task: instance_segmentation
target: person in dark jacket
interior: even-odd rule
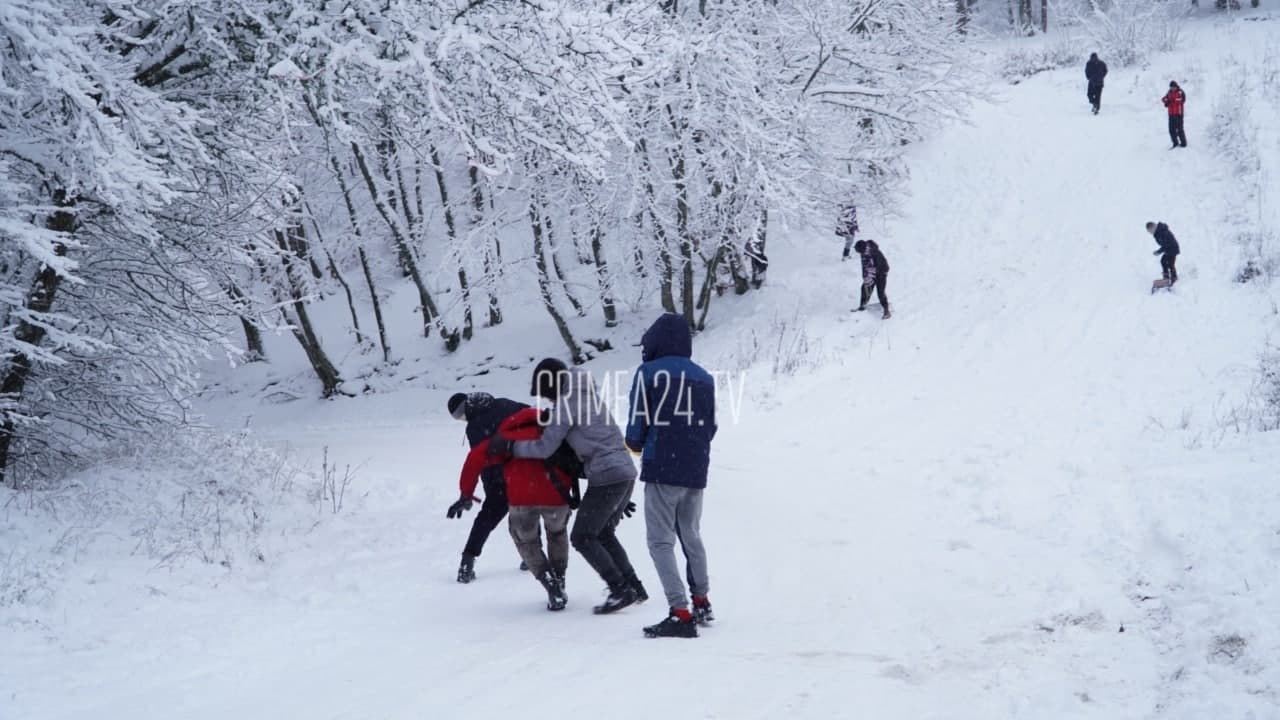
[[[1146,227],[1147,231],[1153,235],[1159,247],[1153,254],[1161,256],[1162,277],[1169,281],[1170,286],[1177,282],[1176,258],[1180,251],[1179,244],[1167,225],[1162,222],[1147,222]]]
[[[752,268],[751,279],[752,286],[759,289],[765,280],[769,262],[760,239],[753,239],[744,245],[744,254],[750,259]]]
[[[607,399],[600,396],[589,373],[581,368],[570,369],[559,359],[547,358],[538,363],[533,375],[531,394],[555,404],[547,413],[541,438],[534,440],[513,442],[500,437],[490,443],[490,455],[509,455],[519,458],[550,458],[562,442],[567,442],[582,462],[587,483],[570,536],[571,544],[608,585],[609,594],[604,603],[592,609],[597,614],[613,613],[635,603],[647,600],[648,596],[616,534],[616,527],[624,516],[628,516],[636,509],[631,499],[636,477],[635,467],[623,443],[622,434],[609,412]]]
[[[1169,90],[1161,100],[1166,107],[1168,115],[1168,129],[1172,144],[1171,149],[1179,147],[1187,147],[1183,121],[1184,109],[1186,98],[1185,93],[1175,81],[1170,81]]]
[[[863,281],[860,298],[860,304],[856,311],[865,310],[873,289],[877,293],[883,312],[882,318],[887,319],[891,317],[890,308],[886,293],[887,275],[890,267],[885,257],[873,240],[865,240],[856,242],[853,249],[861,256],[863,271]]]
[[[483,503],[475,518],[463,551],[456,582],[469,583],[475,579],[474,564],[490,534],[508,513],[508,505],[502,467],[487,467],[481,474],[484,493]],[[477,392],[468,394],[456,393],[448,399],[447,408],[451,416],[466,423],[466,435],[469,445],[473,448],[497,433],[500,425],[506,418],[529,406],[513,400],[494,397],[488,393]],[[465,494],[448,508],[447,518],[459,518],[472,507],[474,499]]]
[[[648,547],[664,590],[670,611],[664,620],[643,630],[648,637],[697,637],[696,626],[713,620],[709,598],[709,580],[706,554],[700,532],[703,493],[707,483],[711,442],[717,431],[715,408],[715,381],[710,374],[691,360],[691,332],[685,316],[669,312],[659,317],[642,337],[642,363],[635,373],[630,393],[629,419],[625,436],[627,448],[641,457],[641,480],[645,485],[645,515]],[[674,551],[676,540],[682,547],[693,605],[692,611]]]
[[[1085,68],[1085,72],[1088,83],[1087,88],[1087,96],[1092,108],[1092,112],[1096,115],[1100,110],[1101,97],[1107,72],[1106,63],[1100,60],[1096,52],[1091,54]]]
[[[500,465],[506,485],[506,495],[509,506],[509,531],[526,566],[547,593],[547,609],[554,612],[566,608],[565,580],[569,551],[568,524],[575,480],[549,460],[523,459],[509,459]],[[541,434],[538,410],[530,407],[522,409],[502,421],[496,435],[513,440],[537,439]],[[472,497],[480,474],[495,462],[488,456],[488,446],[494,441],[490,438],[475,446],[468,455],[460,476],[459,484],[462,497]],[[541,535],[545,529],[548,546],[543,550]]]

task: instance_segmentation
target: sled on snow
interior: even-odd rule
[[[1160,290],[1171,292],[1173,284],[1168,278],[1160,278],[1153,281],[1150,292],[1153,294]]]

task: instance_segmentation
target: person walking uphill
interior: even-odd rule
[[[1161,256],[1162,277],[1168,280],[1170,287],[1177,282],[1176,257],[1180,252],[1180,248],[1175,237],[1166,224],[1162,222],[1147,222],[1146,227],[1147,231],[1153,235],[1159,247],[1153,254]]]
[[[863,281],[860,298],[860,304],[856,311],[865,310],[874,286],[883,311],[882,318],[887,319],[891,317],[890,308],[886,293],[887,276],[889,269],[887,260],[875,242],[871,240],[855,242],[854,249],[861,257],[863,273]]]
[[[633,379],[625,444],[642,458],[641,480],[644,484],[647,543],[671,611],[663,621],[642,629],[647,637],[697,637],[697,625],[712,621],[707,558],[700,531],[703,497],[707,482],[711,442],[717,431],[715,412],[715,383],[711,375],[691,360],[691,332],[684,316],[670,312],[659,317],[642,337],[642,362]],[[678,539],[683,550],[693,607],[691,611],[673,546]]]
[[[1184,92],[1175,81],[1170,81],[1169,90],[1161,100],[1166,107],[1168,115],[1168,129],[1172,144],[1171,149],[1179,147],[1187,148],[1187,143],[1184,128],[1183,119],[1186,97]]]
[[[474,562],[481,552],[488,537],[506,515],[508,511],[504,477],[501,467],[490,467],[483,470],[480,475],[484,490],[484,498],[463,550],[457,577],[458,583],[470,583],[475,579]],[[456,393],[448,399],[447,408],[451,416],[466,423],[465,433],[470,446],[475,447],[495,434],[505,419],[528,405],[510,399],[496,398],[487,393],[476,392],[470,394]],[[474,499],[465,494],[449,507],[447,517],[451,519],[459,518],[472,506]]]
[[[1087,88],[1087,96],[1092,108],[1092,112],[1096,115],[1100,110],[1101,97],[1107,72],[1106,63],[1100,60],[1095,52],[1090,55],[1085,67],[1085,72],[1088,83]]]
[[[530,394],[553,402],[540,439],[514,442],[500,436],[490,443],[489,455],[501,456],[508,454],[517,458],[549,458],[564,440],[583,462],[587,485],[570,536],[571,543],[608,586],[609,594],[604,603],[592,609],[598,614],[609,614],[648,598],[615,532],[617,524],[634,510],[631,498],[635,482],[636,470],[623,444],[621,431],[609,413],[607,399],[599,397],[590,374],[581,368],[570,369],[556,358],[546,358],[535,367]]]
[[[506,496],[509,506],[509,530],[519,552],[527,567],[547,593],[547,609],[555,612],[566,607],[565,580],[569,553],[568,524],[576,479],[572,478],[550,460],[510,459],[500,465],[506,485]],[[540,437],[539,410],[527,407],[504,419],[495,436],[513,440],[532,440]],[[459,480],[462,497],[471,497],[482,470],[493,463],[488,453],[491,438],[473,447],[464,464]],[[541,529],[547,532],[547,547],[544,553],[541,541]]]

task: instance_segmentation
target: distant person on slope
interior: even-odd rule
[[[848,260],[851,249],[855,241],[855,236],[859,229],[856,206],[850,202],[841,207],[836,227],[836,234],[845,239],[842,256],[842,261]]]
[[[744,247],[744,254],[750,259],[752,268],[751,281],[753,287],[759,289],[765,280],[769,262],[764,250],[763,245],[759,239],[754,239],[747,242]]]
[[[622,433],[609,412],[608,399],[600,396],[589,373],[581,368],[570,369],[558,359],[546,358],[537,364],[532,379],[531,394],[554,404],[547,413],[544,431],[539,439],[513,442],[500,436],[490,442],[490,456],[512,455],[517,458],[548,458],[566,441],[583,463],[587,485],[570,536],[572,545],[608,585],[609,594],[604,603],[594,608],[596,614],[612,613],[649,598],[615,533],[618,523],[636,509],[631,499],[637,472],[623,442]]]
[[[552,460],[511,459],[499,464],[487,454],[492,438],[475,446],[468,455],[460,475],[460,488],[463,498],[471,496],[483,471],[499,467],[504,477],[509,508],[509,530],[524,563],[547,593],[547,610],[558,611],[566,607],[565,580],[569,551],[568,526],[571,507],[576,506],[575,479],[554,464]],[[538,409],[526,407],[503,420],[495,436],[511,440],[535,440],[541,436]],[[547,549],[543,550],[540,534],[544,528],[547,535]]]
[[[635,373],[630,394],[629,419],[625,436],[627,448],[641,457],[641,480],[645,485],[645,516],[648,547],[664,589],[670,613],[663,621],[642,629],[647,637],[697,637],[696,625],[714,620],[708,596],[709,582],[706,554],[700,532],[703,496],[707,481],[711,442],[717,431],[715,412],[715,383],[712,376],[691,360],[692,340],[689,325],[683,314],[667,313],[659,317],[642,337],[642,363]],[[692,612],[673,547],[678,539],[686,561],[684,569],[692,596]]]
[[[1107,65],[1099,59],[1096,52],[1091,54],[1085,68],[1085,72],[1088,83],[1087,88],[1087,96],[1092,108],[1092,112],[1096,115],[1100,110],[1101,97],[1107,72]]]
[[[863,240],[855,243],[854,248],[861,258],[863,273],[863,283],[861,289],[860,304],[856,311],[861,311],[865,310],[873,289],[876,291],[883,311],[883,318],[888,319],[891,315],[886,293],[887,275],[889,271],[889,264],[875,242],[871,240]]]
[[[463,551],[456,582],[469,583],[475,579],[474,564],[490,534],[508,512],[504,477],[501,467],[486,467],[480,474],[484,490],[483,503],[474,521]],[[529,405],[504,398],[495,398],[488,393],[476,392],[471,394],[455,393],[447,402],[447,410],[453,418],[466,422],[466,436],[471,448],[475,447],[496,433],[503,420]],[[475,499],[465,493],[448,508],[447,518],[462,518],[463,513],[471,508]]]
[[[1169,90],[1161,100],[1166,107],[1168,115],[1168,129],[1172,144],[1171,149],[1179,147],[1187,148],[1183,119],[1186,97],[1184,92],[1175,81],[1170,81]]]
[[[1146,227],[1147,231],[1153,235],[1159,247],[1153,254],[1161,256],[1162,277],[1168,280],[1171,287],[1177,281],[1176,258],[1180,251],[1179,245],[1175,237],[1166,224],[1162,222],[1147,222]]]

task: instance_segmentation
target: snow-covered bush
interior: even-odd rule
[[[1084,62],[1079,49],[1068,42],[1057,42],[1041,47],[1016,47],[1005,54],[1001,59],[998,70],[1001,77],[1015,84],[1024,79],[1040,73],[1073,66],[1083,67]]]
[[[52,595],[63,573],[83,556],[141,557],[150,565],[176,567],[189,562],[219,566],[231,570],[246,564],[265,562],[273,556],[276,545],[290,535],[307,531],[318,521],[317,508],[329,510],[322,481],[298,466],[289,456],[257,445],[244,436],[191,429],[154,436],[147,442],[128,443],[92,466],[44,489],[0,490],[0,528],[11,541],[8,556],[0,556],[0,605],[38,602]]]
[[[1092,7],[1068,11],[1074,14],[1073,21],[1084,29],[1094,45],[1094,50],[1110,64],[1125,66],[1140,63],[1152,52],[1164,52],[1176,49],[1180,43],[1181,23],[1186,11],[1180,4],[1155,2],[1148,0],[1112,0],[1108,3],[1091,3]]]

